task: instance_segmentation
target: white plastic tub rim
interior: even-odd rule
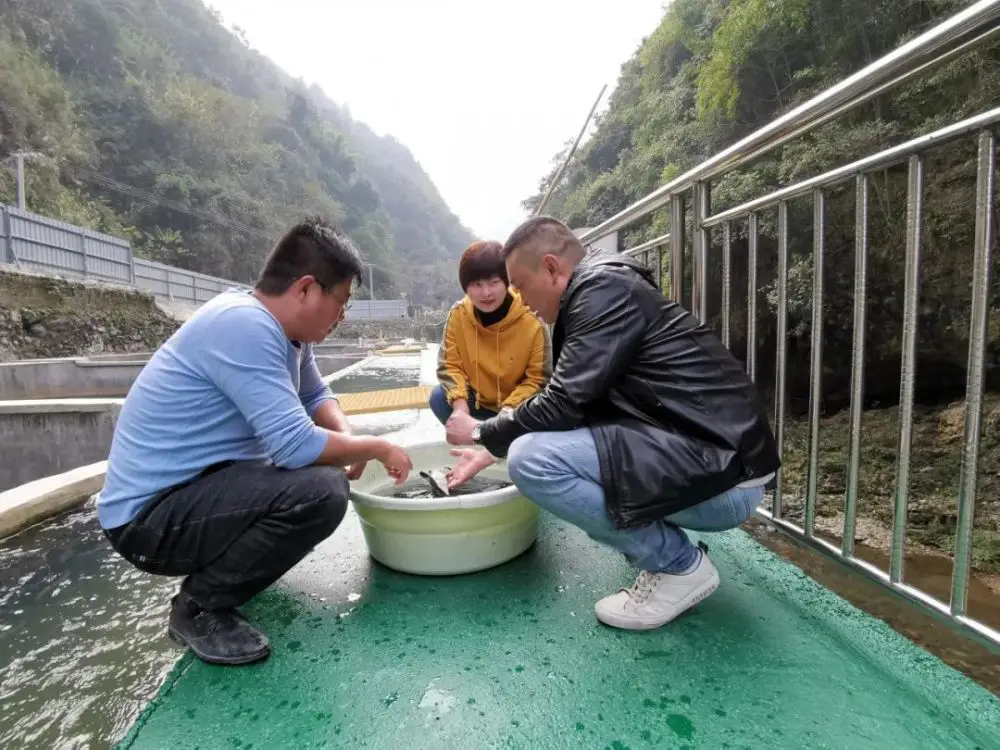
[[[521,494],[515,484],[497,490],[453,496],[418,498],[396,498],[374,493],[379,492],[393,492],[396,485],[379,461],[370,461],[361,477],[351,483],[351,500],[360,506],[389,510],[429,511],[484,508],[499,505],[518,498]],[[433,440],[404,445],[411,458],[413,466],[408,481],[418,476],[421,470],[427,471],[455,465],[459,459],[449,454],[453,447],[445,441]],[[500,481],[511,481],[506,469],[506,462],[498,461],[478,474],[477,478]]]

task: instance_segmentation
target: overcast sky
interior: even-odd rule
[[[449,206],[476,235],[502,241],[525,215],[519,202],[533,193],[565,141],[575,137],[604,82],[609,86],[598,112],[604,108],[623,64],[660,21],[666,0],[620,0],[615,11],[610,0],[511,0],[490,3],[449,0],[208,0],[230,26],[242,27],[250,43],[291,74],[318,85],[335,101],[348,106],[353,116],[380,133],[390,133],[407,146],[428,173]]]

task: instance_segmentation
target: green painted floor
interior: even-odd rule
[[[672,748],[1000,748],[1000,700],[823,588],[740,531],[704,536],[724,581],[717,594],[671,625],[650,633],[627,633],[602,627],[591,614],[594,600],[633,578],[621,558],[547,515],[538,544],[521,558],[485,573],[442,580],[398,574],[370,562],[353,512],[338,532],[246,610],[269,633],[275,651],[267,663],[241,668],[210,667],[186,655],[121,746],[135,748],[392,748]]]

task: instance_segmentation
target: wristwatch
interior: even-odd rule
[[[479,445],[480,443],[481,428],[481,424],[477,423],[473,428],[471,432],[471,436],[473,443]]]

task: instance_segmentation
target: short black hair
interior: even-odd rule
[[[524,246],[532,245],[541,239],[547,242],[546,251],[559,256],[567,256],[578,261],[583,256],[584,252],[582,245],[574,233],[565,223],[551,216],[536,216],[528,219],[516,228],[508,238],[503,248],[502,255],[504,260],[508,259],[515,251]]]
[[[274,296],[283,294],[298,278],[311,274],[323,288],[328,289],[348,279],[363,280],[363,266],[360,254],[348,237],[324,219],[312,215],[294,226],[281,237],[270,252],[256,283],[256,289],[265,295]]]
[[[484,281],[497,277],[501,279],[505,285],[509,285],[505,263],[502,254],[503,247],[499,242],[488,240],[481,240],[472,243],[464,252],[459,264],[459,281],[464,292],[473,282]]]

